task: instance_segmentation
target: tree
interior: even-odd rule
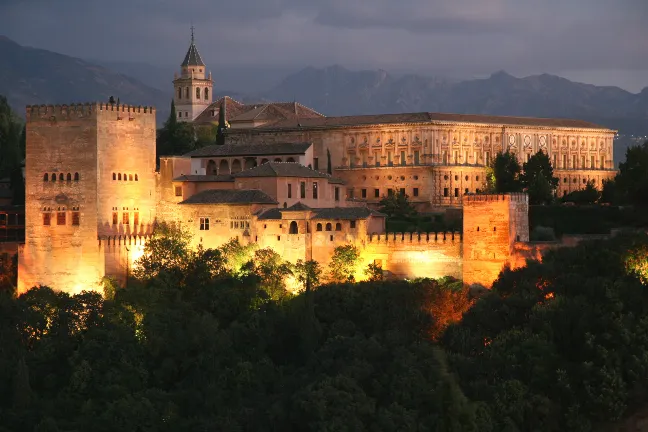
[[[360,251],[353,245],[348,244],[341,246],[337,246],[334,251],[331,261],[329,264],[328,280],[331,282],[343,283],[344,282],[354,282],[356,269],[360,258]]]
[[[379,211],[386,214],[389,218],[404,219],[414,217],[418,214],[409,201],[408,195],[403,193],[395,193],[384,196],[379,203],[380,207]]]
[[[619,202],[619,195],[617,185],[615,179],[604,179],[602,185],[601,197],[599,201],[602,203],[615,204]]]
[[[384,276],[382,268],[380,265],[374,263],[370,263],[364,271],[365,275],[367,276],[367,280],[371,282],[378,282],[384,280]]]
[[[216,137],[216,145],[225,145],[225,132],[228,127],[226,117],[226,101],[224,98],[219,111],[219,118]]]
[[[518,160],[515,154],[508,151],[504,153],[499,152],[494,159],[492,165],[494,180],[494,188],[496,193],[522,192],[522,186],[520,179],[521,168]]]
[[[327,147],[327,173],[330,175],[332,175],[332,164],[330,151]]]
[[[302,261],[300,258],[295,265],[293,271],[297,279],[297,281],[301,283],[306,293],[310,293],[313,288],[319,285],[322,271],[318,262],[313,260]]]
[[[162,129],[158,131],[156,143],[158,157],[165,155],[181,155],[193,150],[196,148],[196,133],[193,124],[186,122],[178,122],[174,102],[172,99],[171,106],[171,112]]]
[[[626,154],[626,161],[619,164],[619,172],[616,177],[616,183],[620,191],[630,203],[643,207],[648,206],[648,140],[642,146],[633,146],[627,149]]]
[[[254,266],[254,272],[261,278],[261,287],[268,295],[273,300],[278,300],[287,296],[288,292],[286,289],[286,278],[292,274],[290,263],[283,260],[281,256],[271,248],[255,250],[253,262]]]
[[[255,250],[258,246],[255,242],[247,245],[241,244],[237,238],[232,238],[230,241],[220,247],[219,250],[223,257],[227,268],[234,276],[243,276],[249,273],[254,267],[253,259]]]
[[[523,164],[523,172],[520,176],[520,182],[529,195],[529,200],[530,204],[548,204],[552,202],[559,182],[559,179],[553,175],[553,169],[548,155],[539,150],[535,155],[531,156],[528,161]]]
[[[21,154],[21,136],[24,128],[18,116],[14,113],[5,97],[0,96],[0,176],[5,177],[11,176],[12,173],[16,168],[20,168],[21,162],[24,155]]]
[[[568,202],[572,202],[576,204],[594,204],[599,200],[600,196],[600,192],[597,190],[592,181],[588,181],[585,188],[580,190],[574,191],[570,193],[563,197],[563,201]]]

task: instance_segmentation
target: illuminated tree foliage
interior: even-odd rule
[[[321,267],[317,261],[311,260],[304,261],[302,260],[298,260],[293,269],[294,275],[296,276],[297,280],[302,286],[305,292],[309,292],[318,286],[320,282],[322,271]]]
[[[340,283],[345,282],[353,282],[355,279],[355,274],[360,258],[360,252],[354,245],[346,244],[348,245],[337,246],[334,250],[334,252],[328,267],[328,281]]]
[[[368,281],[373,282],[378,282],[384,280],[384,274],[381,266],[375,263],[370,263],[364,271]]]

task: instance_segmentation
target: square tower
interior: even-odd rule
[[[467,284],[480,284],[490,287],[497,278],[503,267],[509,262],[515,242],[529,242],[528,201],[528,195],[523,193],[468,195],[464,197],[463,204],[463,281]]]
[[[96,288],[105,275],[122,280],[130,262],[138,256],[132,245],[151,232],[155,216],[155,141],[156,131],[155,112],[154,108],[94,103],[81,105],[27,106],[27,131],[25,177],[26,196],[25,221],[25,244],[19,250],[18,292],[23,292],[35,286],[42,285],[70,293]]]

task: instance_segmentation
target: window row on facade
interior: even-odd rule
[[[63,206],[63,208],[59,207],[58,209],[53,211],[51,208],[47,207],[43,209],[42,218],[44,226],[49,226],[53,225],[53,217],[55,217],[56,225],[63,226],[67,225],[69,219],[71,226],[80,226],[80,214],[79,207],[73,207],[71,211],[67,211]],[[68,219],[68,212],[71,215]]]
[[[131,219],[134,225],[139,225],[139,212],[137,211],[132,212],[128,211],[122,211],[121,214],[121,223],[124,225],[130,225]],[[118,225],[120,221],[119,216],[120,216],[120,212],[116,211],[112,211],[112,225]],[[132,219],[131,217],[132,214]]]
[[[376,199],[380,199],[384,196],[380,188],[369,189],[363,188],[360,191],[360,196],[357,198],[366,199],[372,198]],[[396,189],[390,188],[386,188],[384,194],[387,196],[393,196],[396,191],[402,195],[405,195],[407,192],[406,188],[400,188]],[[348,188],[347,193],[348,199],[355,199],[355,188]],[[419,197],[419,188],[411,188],[411,197]]]
[[[300,199],[307,199],[307,185],[305,181],[301,181],[298,185],[298,195]],[[313,181],[311,189],[312,199],[319,199],[319,184],[317,181]],[[293,191],[293,184],[288,182],[287,187],[287,198],[292,200],[293,196],[297,197],[296,191]],[[340,201],[339,187],[334,187],[334,201]]]
[[[206,87],[202,89],[198,86],[195,90],[195,100],[201,101],[201,99],[207,101],[209,100],[209,89],[210,88]],[[191,94],[190,87],[184,87],[184,95],[185,95],[184,99],[191,100]],[[177,87],[177,96],[178,100],[183,100],[183,91],[182,87]]]
[[[211,158],[207,163],[206,168],[206,175],[219,175],[232,174],[258,166],[257,158],[245,158],[241,161],[240,159],[235,159],[231,160],[231,165],[227,159],[222,159],[217,162]],[[263,158],[260,160],[260,164],[264,164],[272,161],[277,162],[284,162],[284,158],[278,157],[272,158]],[[296,162],[296,160],[292,157],[286,157],[285,162]]]
[[[112,175],[112,179],[116,181],[138,181],[138,174],[114,173],[113,171]]]
[[[75,174],[69,173],[66,174],[62,173],[57,173],[59,174],[53,173],[49,174],[47,173],[43,174],[43,182],[57,182],[57,178],[59,182],[64,182],[79,181],[80,177],[78,172],[73,173]]]

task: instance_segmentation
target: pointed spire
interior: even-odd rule
[[[203,62],[199,53],[195,45],[194,28],[192,24],[191,29],[191,43],[187,53],[183,62],[181,65],[182,67],[189,66],[205,66],[204,62]]]

